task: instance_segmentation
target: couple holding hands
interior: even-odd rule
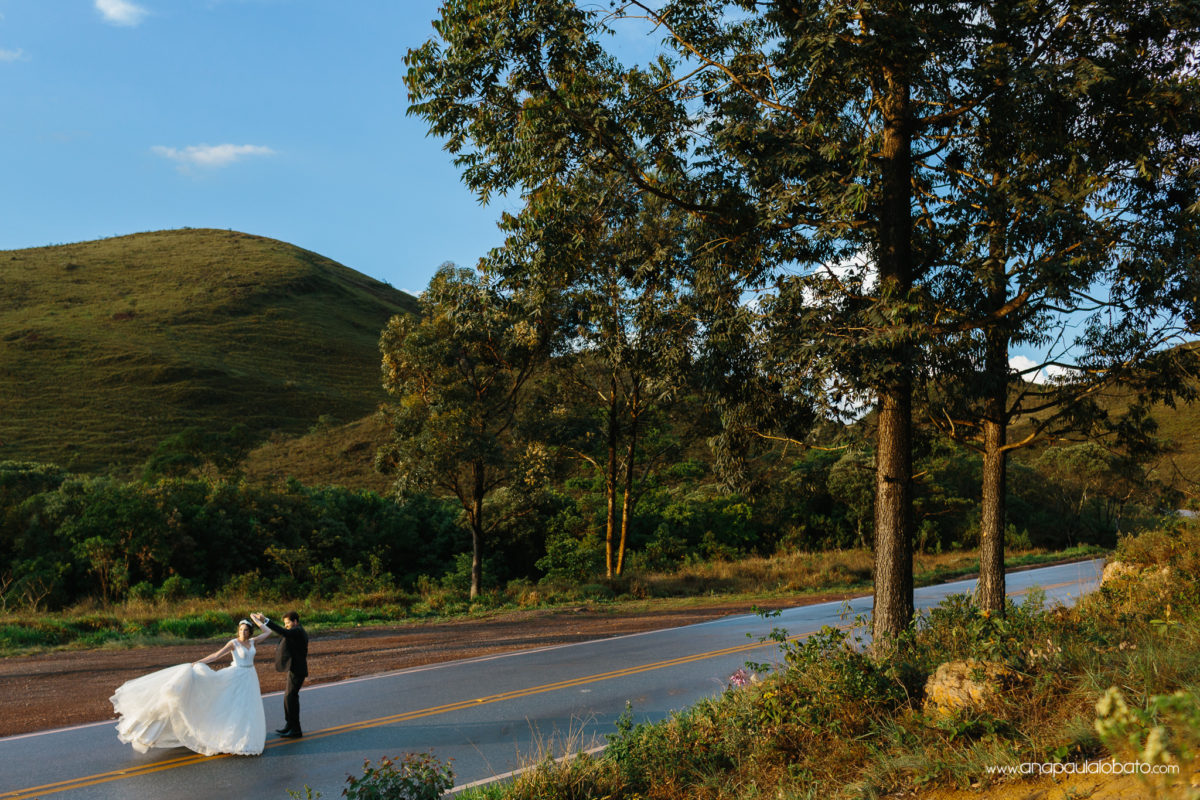
[[[295,611],[288,611],[280,625],[258,612],[239,622],[237,636],[215,652],[197,662],[177,665],[128,681],[116,690],[110,699],[119,718],[118,737],[142,753],[153,747],[185,747],[208,756],[220,753],[258,755],[265,745],[265,717],[254,663],[256,644],[275,634],[281,637],[275,660],[276,671],[288,673],[284,701],[285,726],[277,731],[282,738],[299,738],[303,735],[299,719],[299,691],[307,675],[308,637]],[[206,665],[230,655],[233,661],[229,668],[214,671]],[[255,625],[263,632],[253,636]]]

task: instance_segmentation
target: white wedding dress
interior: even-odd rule
[[[265,718],[258,679],[254,667],[255,648],[253,640],[246,646],[234,639],[232,666],[216,671],[204,664],[180,664],[131,680],[119,687],[110,699],[120,719],[117,726],[118,738],[142,753],[153,747],[160,748],[185,747],[205,755],[224,754],[261,755],[265,740]]]

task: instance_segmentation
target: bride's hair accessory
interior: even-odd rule
[[[243,625],[252,628],[254,627],[252,623],[247,619],[243,619],[238,622],[239,627]]]

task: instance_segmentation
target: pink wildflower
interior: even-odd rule
[[[752,675],[743,666],[733,673],[728,680],[731,688],[741,688],[750,684],[752,680]]]

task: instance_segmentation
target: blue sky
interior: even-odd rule
[[[437,0],[0,0],[0,94],[5,100],[0,122],[0,249],[15,249],[180,227],[226,228],[278,239],[312,250],[402,289],[419,293],[443,261],[469,266],[502,238],[494,225],[502,206],[482,208],[461,182],[440,140],[428,137],[422,120],[406,115],[403,55],[431,35]]]

